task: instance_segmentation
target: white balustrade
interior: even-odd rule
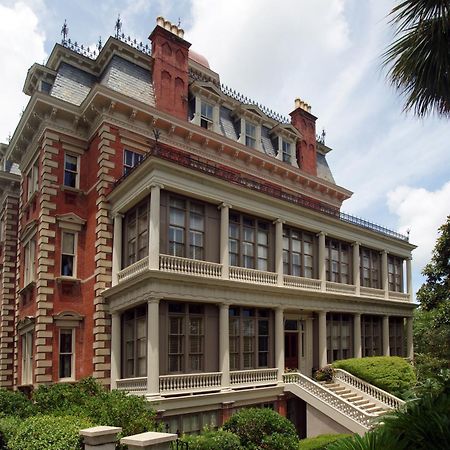
[[[222,372],[215,372],[213,373],[197,373],[174,375],[165,375],[159,377],[160,394],[163,395],[189,394],[195,392],[206,392],[219,391],[221,388],[221,382]]]
[[[221,278],[222,272],[222,265],[220,264],[201,260],[197,260],[186,258],[161,254],[160,257],[160,270],[166,272],[180,273],[185,274],[205,277],[214,278]]]
[[[342,369],[335,369],[334,374],[334,378],[340,382],[346,384],[354,389],[358,390],[363,393],[368,395],[382,404],[388,407],[393,408],[398,408],[404,404],[404,401],[385,391],[353,375]]]
[[[321,286],[321,281],[317,279],[306,278],[302,277],[288,275],[284,275],[283,278],[284,282],[284,286],[289,287],[304,289],[316,290],[320,290]]]
[[[283,379],[286,384],[290,383],[299,386],[317,398],[321,399],[325,403],[339,411],[343,414],[369,429],[373,425],[373,421],[377,416],[363,410],[324,387],[320,384],[300,373],[288,373],[283,375]]]
[[[146,393],[147,389],[147,377],[140,377],[136,378],[119,379],[116,381],[117,385],[117,390],[124,391],[134,394],[142,395]]]
[[[256,284],[277,285],[278,274],[277,273],[258,270],[241,267],[234,266],[230,266],[229,273],[229,278],[233,280],[242,281]]]
[[[130,265],[122,270],[118,273],[118,283],[122,282],[139,274],[146,271],[148,268],[148,256]]]
[[[269,368],[267,369],[262,369],[246,370],[234,371],[230,372],[230,382],[232,387],[245,387],[272,384],[276,384],[277,380],[278,368]]]
[[[342,283],[339,283],[327,281],[326,284],[326,291],[331,292],[339,293],[352,294],[354,295],[356,292],[356,286]]]
[[[409,294],[401,292],[399,292],[389,291],[389,299],[396,300],[409,301]]]
[[[360,295],[363,296],[380,298],[384,298],[385,297],[385,293],[383,289],[372,288],[370,287],[365,287],[361,286],[360,289]]]

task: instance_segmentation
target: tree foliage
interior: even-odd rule
[[[435,110],[443,116],[450,117],[450,4],[448,0],[403,0],[390,12],[391,22],[396,29],[394,41],[387,49],[383,55],[383,64],[389,68],[388,74],[391,84],[406,96],[405,110],[413,110],[419,116],[423,116]]]

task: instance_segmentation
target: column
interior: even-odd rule
[[[112,286],[118,285],[118,274],[121,270],[122,256],[122,235],[123,215],[118,213],[114,215],[113,245],[112,264]]]
[[[121,330],[120,315],[117,311],[112,313],[111,330],[111,389],[117,389],[117,381],[120,377],[121,355]]]
[[[195,97],[195,111],[193,117],[191,121],[192,123],[200,126],[201,120],[201,99],[198,95],[196,96]]]
[[[149,269],[154,270],[159,270],[160,241],[160,190],[164,187],[158,184],[151,185],[150,208],[149,235],[148,255]]]
[[[353,268],[353,284],[355,285],[356,289],[355,291],[356,295],[360,295],[360,246],[359,242],[355,242],[352,244],[353,248],[353,256],[352,260]]]
[[[321,282],[321,290],[324,291],[326,290],[326,265],[325,250],[326,252],[325,243],[325,233],[321,232],[319,234],[318,232],[319,242],[318,262],[319,272],[319,278]]]
[[[221,386],[222,390],[230,390],[230,369],[229,346],[229,304],[220,304],[219,321],[219,369],[222,373]]]
[[[217,133],[220,133],[220,106],[217,104],[216,103],[213,107],[213,131]]]
[[[384,290],[385,298],[388,299],[389,297],[389,288],[388,271],[388,267],[387,252],[388,251],[384,250],[381,253],[381,258],[382,258],[381,262],[382,288]]]
[[[284,313],[283,308],[279,307],[275,309],[275,363],[278,370],[278,375],[277,379],[280,384],[283,380],[283,377],[285,365],[284,344]]]
[[[275,222],[275,271],[277,274],[277,284],[280,286],[284,286],[283,269],[283,221],[278,218]]]
[[[409,295],[409,302],[413,302],[414,299],[412,283],[412,258],[410,257],[406,259],[406,272],[407,288],[407,292]]]
[[[353,332],[354,336],[354,357],[357,358],[361,358],[362,356],[361,330],[361,314],[357,313],[358,314],[354,314],[353,324],[354,328]]]
[[[227,279],[229,278],[229,212],[230,206],[224,203],[219,206],[219,208],[221,211],[220,236],[220,262],[222,266],[222,278]]]
[[[386,356],[390,356],[389,334],[389,316],[383,316],[382,325],[382,337],[383,355]]]
[[[406,320],[406,335],[407,353],[407,357],[413,360],[414,356],[413,337],[413,317],[407,317]]]
[[[319,341],[318,345],[319,351],[319,364],[320,368],[321,368],[327,365],[327,342],[326,319],[326,311],[319,311],[318,315],[319,319]]]
[[[258,123],[255,127],[255,135],[256,143],[255,148],[259,150],[263,149],[262,148],[261,134],[261,125],[259,124]]]
[[[147,395],[156,397],[159,396],[159,316],[159,306],[160,298],[150,298],[147,303],[148,307],[147,312]]]

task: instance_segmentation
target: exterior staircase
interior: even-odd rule
[[[292,393],[354,433],[363,434],[373,426],[378,417],[405,404],[402,400],[364,381],[341,369],[336,369],[332,381],[319,383],[299,373],[288,373],[284,375],[285,391]]]

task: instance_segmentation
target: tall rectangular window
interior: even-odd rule
[[[282,140],[282,161],[287,163],[290,164],[291,164],[292,160],[292,156],[291,145],[290,143],[285,141],[286,140]]]
[[[245,145],[249,147],[254,148],[256,147],[256,127],[254,124],[250,123],[247,121],[245,121]]]
[[[38,162],[37,160],[28,172],[26,177],[27,183],[27,200],[29,200],[32,196],[38,189],[39,176],[38,171]]]
[[[129,378],[146,376],[147,372],[147,310],[145,306],[139,306],[139,307],[126,311],[122,316],[122,378]]]
[[[76,233],[72,232],[63,231],[62,234],[61,257],[61,276],[76,277]]]
[[[350,358],[353,354],[352,349],[352,335],[353,337],[352,329],[353,321],[350,315],[334,313],[329,313],[327,316],[327,359],[330,363],[337,360]]]
[[[59,336],[59,379],[74,379],[74,329],[60,329]]]
[[[35,280],[35,239],[31,239],[24,244],[24,286],[26,286],[30,283]]]
[[[125,224],[124,231],[125,235],[124,242],[124,264],[127,266],[132,264],[142,259],[148,255],[148,200],[145,201],[132,209],[126,213],[124,222]]]
[[[22,358],[21,364],[22,374],[22,385],[29,385],[33,383],[33,332],[29,331],[21,335],[21,344]]]
[[[388,275],[389,289],[390,291],[403,292],[403,259],[392,255],[388,255]]]
[[[403,317],[392,317],[392,315],[389,319],[389,337],[390,355],[404,357],[405,355],[404,327],[404,321]]]
[[[350,284],[350,244],[333,239],[326,239],[326,266],[327,280],[330,281],[340,283]]]
[[[283,228],[283,270],[285,274],[310,278],[312,278],[314,274],[314,245],[315,243],[313,234],[299,230],[288,228]]]
[[[380,288],[380,269],[381,259],[378,251],[366,248],[361,248],[360,255],[360,259],[361,285],[367,287],[376,288]]]
[[[127,174],[130,170],[141,162],[144,156],[144,155],[141,154],[130,150],[124,149],[124,153],[123,174]]]
[[[200,123],[201,127],[206,128],[204,129],[209,129],[212,127],[213,123],[213,106],[210,104],[202,101],[201,104],[201,112]]]
[[[64,186],[66,186],[74,188],[78,188],[79,184],[79,157],[65,153],[64,158]]]
[[[373,316],[363,315],[361,318],[361,327],[362,349],[362,353],[364,357],[371,356],[380,356],[382,353],[382,342],[381,332],[382,328],[381,321],[382,320],[380,316]]]

